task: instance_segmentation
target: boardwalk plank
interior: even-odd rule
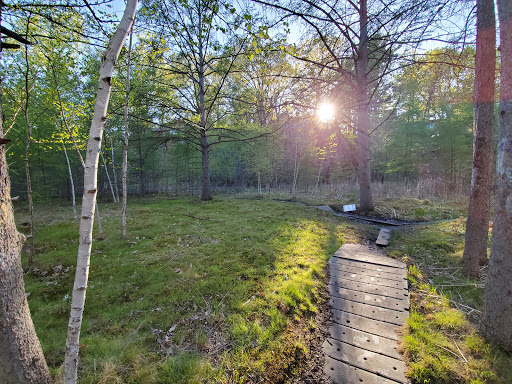
[[[385,277],[367,275],[355,272],[351,272],[346,270],[342,270],[332,269],[330,272],[331,280],[341,282],[346,280],[357,281],[364,283],[378,285],[400,289],[407,290],[408,288],[408,283],[406,279],[398,278],[390,279],[392,278],[383,278]]]
[[[409,298],[407,297],[402,300],[396,299],[389,297],[356,291],[348,289],[343,288],[339,288],[329,285],[328,288],[331,296],[334,296],[353,301],[372,305],[390,309],[399,310],[409,310]]]
[[[332,319],[334,323],[331,327],[335,327],[338,325],[348,326],[352,328],[394,340],[398,340],[399,338],[397,332],[397,325],[372,319],[358,315],[346,312],[333,310],[333,317]]]
[[[398,346],[396,341],[352,328],[340,325],[339,325],[331,329],[331,337],[336,340],[364,349],[385,355],[397,359],[402,359],[402,355],[397,350]]]
[[[369,263],[386,266],[402,269],[406,268],[405,264],[401,261],[390,258],[376,251],[370,251],[367,246],[355,244],[346,244],[335,252],[333,256],[338,258],[354,260]]]
[[[403,361],[360,348],[332,339],[326,339],[322,347],[325,354],[332,358],[352,365],[365,370],[385,377],[392,380],[402,383],[406,383],[405,374],[405,364]]]
[[[328,357],[325,357],[326,362],[324,370],[325,374],[329,376],[335,383],[346,384],[397,384],[395,380],[390,380],[367,371]]]
[[[352,301],[336,297],[332,297],[330,301],[333,310],[348,312],[358,315],[367,317],[376,320],[391,323],[399,326],[403,324],[408,316],[408,311],[398,311]]]
[[[355,281],[346,279],[346,280],[337,279],[336,277],[331,276],[330,284],[338,288],[344,288],[353,290],[363,292],[380,295],[397,299],[401,300],[405,300],[408,296],[408,291],[404,289],[398,289],[381,285],[374,284]]]
[[[397,275],[405,278],[406,274],[405,269],[401,268],[392,267],[373,264],[367,263],[360,261],[345,259],[336,257],[332,257],[329,262],[330,266],[336,268],[336,269],[350,267],[361,269],[361,273],[364,273],[364,271],[371,273],[385,273]]]
[[[379,252],[362,245],[349,244],[342,247],[335,253],[329,262],[330,270],[330,281],[328,285],[332,316],[332,323],[330,327],[330,336],[324,341],[323,348],[326,358],[325,373],[331,377],[336,384],[364,383],[369,384],[388,384],[407,383],[405,375],[405,364],[397,350],[398,328],[406,322],[409,306],[408,283],[406,276],[407,271],[403,262],[386,257]]]

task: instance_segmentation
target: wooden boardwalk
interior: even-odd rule
[[[331,297],[332,321],[330,336],[324,341],[323,348],[326,360],[324,371],[336,384],[385,384],[408,383],[405,374],[406,366],[397,350],[397,328],[404,324],[409,311],[409,298],[405,264],[385,256],[375,250],[363,245],[348,244],[341,247],[330,260],[330,281],[329,288]]]

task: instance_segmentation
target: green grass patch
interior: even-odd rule
[[[469,280],[462,276],[462,253],[464,242],[465,218],[458,219],[421,226],[401,231],[394,231],[392,241],[388,251],[394,255],[404,257],[408,262],[408,278],[411,288],[411,313],[404,331],[402,346],[409,368],[408,376],[414,384],[479,383],[496,383],[503,384],[512,382],[512,359],[509,353],[503,351],[486,342],[478,333],[476,328],[482,303],[483,285],[479,280]],[[455,305],[467,312],[464,313],[457,309]]]
[[[106,240],[93,242],[89,282],[81,336],[80,378],[82,383],[160,383],[241,382],[268,377],[267,367],[271,364],[293,376],[300,371],[300,362],[308,352],[300,340],[307,327],[296,333],[298,324],[305,324],[314,317],[323,299],[323,270],[329,257],[343,242],[346,236],[355,236],[355,227],[339,223],[339,219],[314,208],[266,200],[248,200],[223,197],[207,204],[194,199],[177,199],[157,197],[133,200],[129,205],[127,240],[120,239],[120,205],[100,204]],[[37,207],[35,266],[25,276],[29,303],[36,330],[54,375],[58,380],[61,370],[78,242],[78,221],[71,218],[71,209],[60,206]],[[15,216],[20,223],[25,219],[26,212],[18,210]]]

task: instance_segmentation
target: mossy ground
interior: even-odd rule
[[[360,224],[352,224],[309,206],[275,201],[269,198],[237,198],[224,196],[207,203],[191,198],[159,197],[132,199],[129,206],[128,239],[122,240],[119,235],[120,207],[114,204],[100,204],[106,240],[93,242],[91,271],[82,330],[80,376],[82,383],[201,383],[288,382],[299,376],[312,352],[310,343],[316,326],[314,319],[325,300],[323,275],[326,261],[343,242],[360,242],[366,238],[376,238],[378,229]],[[475,327],[482,302],[482,281],[468,281],[460,274],[464,235],[464,203],[410,199],[376,199],[377,212],[387,216],[411,220],[449,220],[394,232],[388,255],[408,261],[411,287],[411,316],[404,330],[402,347],[409,365],[409,376],[414,383],[512,383],[512,357],[487,343],[478,334]],[[68,205],[52,203],[36,209],[35,265],[25,275],[28,298],[35,325],[53,374],[59,380],[63,357],[73,275],[78,243],[78,221],[71,218],[71,210]],[[17,208],[15,216],[25,232],[26,210]],[[308,204],[340,204],[346,201],[317,201],[309,199]]]
[[[82,383],[185,383],[208,382],[230,383],[255,381],[267,376],[266,366],[288,366],[287,376],[299,375],[301,367],[296,361],[307,358],[308,348],[305,342],[313,317],[326,298],[321,295],[323,269],[330,255],[343,243],[345,236],[353,236],[358,227],[345,224],[318,209],[266,200],[251,200],[222,197],[206,204],[194,198],[180,199],[156,197],[132,200],[129,205],[128,239],[120,239],[120,206],[113,204],[100,204],[105,240],[93,242],[89,282],[81,336],[80,378]],[[78,241],[78,221],[71,219],[71,208],[54,204],[37,210],[34,265],[25,276],[26,286],[31,313],[48,362],[58,380],[62,363]],[[16,214],[20,223],[26,220],[26,212],[18,210]]]
[[[464,245],[465,225],[465,217],[452,220],[414,227],[401,231],[395,231],[388,251],[389,255],[405,259],[409,265],[408,272],[411,294],[411,313],[404,331],[402,342],[402,348],[409,366],[409,376],[413,383],[423,384],[460,383],[474,384],[481,383],[496,383],[503,384],[512,382],[512,355],[486,342],[477,332],[484,289],[485,267],[480,280],[468,280],[462,274],[462,254]]]

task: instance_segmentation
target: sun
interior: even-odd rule
[[[334,119],[335,109],[333,104],[329,103],[323,103],[318,106],[317,113],[317,115],[320,121],[325,122],[326,122],[330,121]]]

